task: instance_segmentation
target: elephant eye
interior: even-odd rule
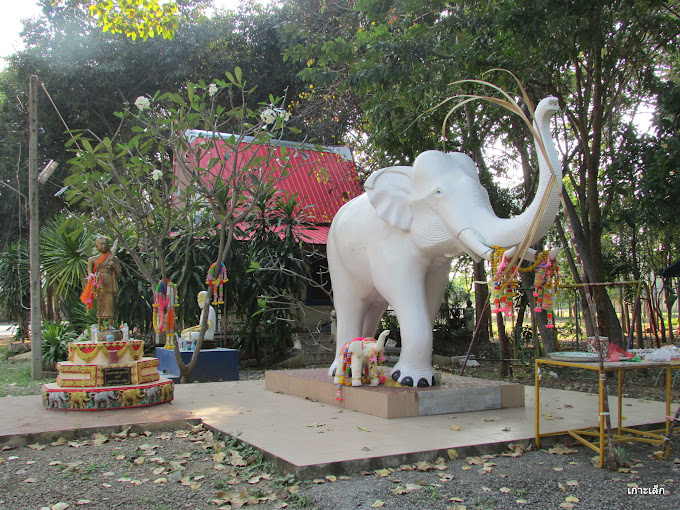
[[[441,190],[437,188],[436,190],[435,188],[434,195],[438,196],[442,194],[442,191]]]

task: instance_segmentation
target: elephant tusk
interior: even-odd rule
[[[472,257],[475,262],[479,262],[483,259],[489,261],[493,252],[493,248],[485,244],[478,233],[473,228],[466,228],[461,230],[457,237],[459,241],[465,245],[468,249],[464,251]]]
[[[535,249],[528,248],[523,258],[528,261],[532,262],[535,261],[536,254],[538,253]],[[550,261],[555,261],[561,248],[557,247],[548,252],[548,257]],[[514,257],[517,250],[516,246],[506,250],[505,255],[506,259],[510,260]]]

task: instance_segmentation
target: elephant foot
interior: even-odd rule
[[[330,367],[328,371],[328,375],[331,377],[335,377],[336,373],[337,365],[337,360],[335,360]]]
[[[405,386],[412,387],[414,386],[419,387],[425,387],[434,386],[436,383],[434,373],[432,369],[409,370],[395,367],[391,375],[393,380]],[[417,383],[413,384],[415,380]]]

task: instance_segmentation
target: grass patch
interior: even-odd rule
[[[17,359],[16,356],[8,356],[7,348],[3,346],[0,350],[0,397],[31,395],[40,394],[42,385],[47,382],[53,382],[54,379],[31,380],[31,359]]]

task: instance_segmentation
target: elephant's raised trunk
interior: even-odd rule
[[[470,245],[471,250],[488,259],[488,247],[493,244],[506,248],[519,244],[529,232],[533,232],[530,243],[533,244],[546,234],[552,225],[559,207],[562,182],[562,170],[550,129],[550,120],[559,108],[557,98],[549,97],[542,100],[538,105],[535,112],[534,126],[539,136],[535,141],[538,158],[539,180],[536,194],[531,204],[520,215],[508,219],[493,217],[476,222],[483,227],[477,229],[473,228],[463,234],[468,240],[461,238],[466,244],[476,242],[487,246],[484,254]]]
[[[376,342],[375,346],[375,350],[383,352],[384,350],[385,342],[390,332],[390,330],[386,330],[381,333],[381,334]]]

